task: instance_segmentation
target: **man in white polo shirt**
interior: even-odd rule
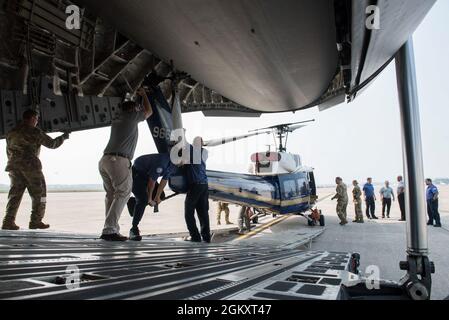
[[[380,191],[380,195],[382,203],[382,218],[385,218],[385,209],[387,209],[387,218],[390,218],[390,212],[391,208],[392,200],[395,201],[393,189],[390,186],[390,185],[389,181],[385,181],[385,185]]]

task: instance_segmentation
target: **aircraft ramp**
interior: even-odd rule
[[[142,242],[110,243],[84,235],[37,232],[13,232],[1,231],[0,236],[0,299],[187,299],[191,300],[214,299],[248,299],[253,300],[276,299],[324,299],[335,300],[344,297],[342,286],[351,264],[351,254],[319,251],[307,251],[263,245],[238,245],[230,243],[210,244],[199,244],[158,237],[145,238]]]

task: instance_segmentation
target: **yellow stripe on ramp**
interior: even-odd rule
[[[289,215],[284,215],[277,218],[268,223],[263,225],[244,235],[243,235],[236,239],[237,240],[243,240],[253,236],[267,229],[272,226],[277,224],[285,220],[290,217],[291,217],[291,214],[287,214]]]
[[[260,226],[246,234],[239,237],[235,240],[243,240],[251,237],[255,235],[256,235],[272,226],[273,226],[283,221],[292,216],[292,214],[287,214],[289,215],[284,215],[279,217],[266,224]],[[318,199],[317,203],[318,203],[325,200],[335,194],[331,193],[319,199]]]

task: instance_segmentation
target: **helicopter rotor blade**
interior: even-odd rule
[[[214,139],[206,141],[204,141],[204,146],[209,147],[213,147],[233,142],[240,140],[246,139],[250,137],[264,134],[268,134],[272,132],[270,131],[263,131],[265,132],[257,131],[259,132],[255,132],[242,135],[229,137]]]
[[[288,132],[292,132],[299,129],[306,127],[308,125],[296,125],[288,127]]]
[[[258,129],[252,130],[248,132],[255,132],[263,130],[271,130],[280,128],[284,128],[296,125],[309,123],[315,121],[315,119],[311,119],[313,120],[309,120],[297,122],[284,124],[276,125],[269,127]]]

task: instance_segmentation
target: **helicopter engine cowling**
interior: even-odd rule
[[[297,171],[302,166],[301,159],[299,155],[289,153],[281,152],[259,152],[261,153],[256,153],[251,156],[251,160],[253,164],[254,168],[253,173],[257,175],[268,175],[290,173]]]

